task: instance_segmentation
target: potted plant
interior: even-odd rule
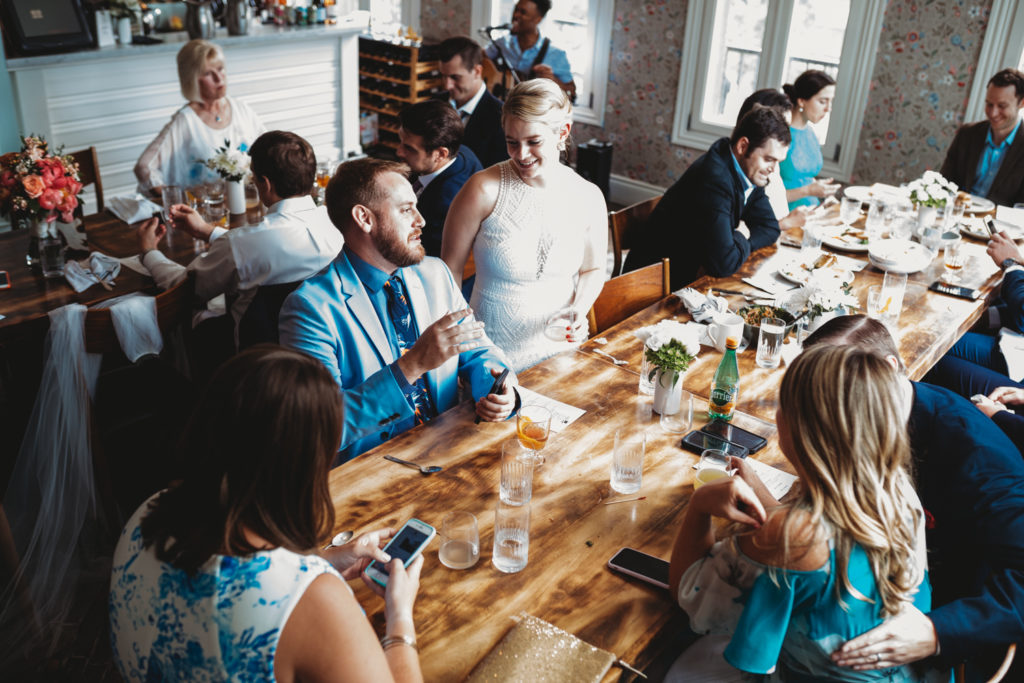
[[[665,320],[653,326],[637,332],[637,336],[645,340],[645,355],[650,365],[654,389],[653,410],[662,415],[671,415],[679,411],[682,392],[681,376],[697,356],[700,348],[698,333],[694,327],[674,320]]]
[[[811,276],[806,285],[797,290],[789,299],[787,306],[791,311],[799,311],[808,318],[808,331],[813,331],[832,318],[851,313],[859,308],[859,301],[853,293],[851,284],[836,279],[824,272],[821,277]]]
[[[201,162],[208,168],[216,172],[226,181],[228,207],[231,214],[244,214],[246,209],[244,182],[249,172],[251,160],[246,151],[248,146],[243,142],[236,148],[232,148],[230,140],[225,140],[224,145],[217,149],[214,156]]]
[[[910,199],[918,209],[918,220],[920,227],[933,226],[939,208],[944,207],[958,191],[958,186],[934,171],[925,171],[922,177],[909,183]]]

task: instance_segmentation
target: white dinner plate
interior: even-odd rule
[[[862,253],[869,251],[869,245],[861,241],[866,234],[862,228],[855,228],[850,226],[841,225],[827,227],[822,229],[823,235],[822,243],[832,248],[843,251]]]
[[[813,273],[819,278],[828,280],[833,279],[840,283],[849,283],[853,281],[854,275],[852,271],[831,267],[815,269],[811,267],[821,254],[813,254],[804,258],[798,257],[780,267],[777,272],[782,277],[798,285],[806,285]]]
[[[991,211],[995,208],[994,202],[984,197],[973,195],[971,195],[971,205],[965,209],[965,213],[983,213]]]
[[[860,201],[864,203],[871,201],[872,195],[870,187],[866,186],[855,186],[849,186],[843,189],[843,195]]]
[[[932,253],[921,244],[907,240],[888,239],[878,241],[871,245],[868,253],[870,262],[877,267],[888,272],[907,274],[919,272],[928,266],[932,260]]]
[[[990,235],[981,218],[972,217],[960,223],[959,227],[962,234],[981,240],[986,241],[990,240]],[[1018,241],[1024,239],[1024,230],[1015,225],[994,219],[994,221],[997,231],[1006,232],[1013,240]]]

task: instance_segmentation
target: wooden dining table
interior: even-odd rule
[[[546,461],[534,474],[528,566],[516,574],[503,574],[490,563],[502,441],[515,437],[515,422],[473,424],[473,406],[467,402],[332,470],[329,480],[337,516],[335,530],[365,531],[384,526],[397,528],[414,516],[439,528],[446,512],[469,511],[479,519],[480,560],[466,570],[452,570],[438,562],[439,538],[428,545],[415,612],[422,670],[427,681],[462,681],[513,625],[512,617],[525,611],[610,652],[639,669],[662,666],[682,650],[688,633],[687,619],[668,592],[609,570],[605,564],[623,546],[667,558],[691,494],[697,455],[680,448],[681,434],[664,432],[651,408],[651,397],[637,393],[642,343],[633,331],[665,319],[691,320],[680,299],[672,294],[580,346],[553,357],[521,373],[520,384],[547,397],[583,409],[586,413],[548,441]],[[919,378],[981,314],[986,302],[962,300],[926,291],[928,285],[942,273],[941,258],[910,277],[895,336],[911,377]],[[734,424],[768,438],[768,446],[750,457],[762,465],[793,473],[778,445],[774,422],[778,388],[785,367],[769,370],[756,367],[753,348],[739,354],[741,389]],[[637,495],[621,496],[608,486],[616,430],[648,434],[642,488]],[[684,376],[684,386],[693,396],[695,430],[706,422],[708,389],[722,354],[704,346]],[[799,251],[775,245],[756,252],[736,275],[726,278],[701,278],[693,287],[752,290],[741,280]],[[981,243],[968,244],[970,258],[963,282],[990,295],[999,278]],[[383,601],[354,581],[356,594],[378,632],[383,633]],[[854,290],[862,304],[867,286],[881,283],[884,273],[869,265],[855,275]],[[441,473],[427,476],[383,459],[387,453],[420,464],[442,465]],[[633,675],[614,668],[604,680],[631,680]],[[740,308],[744,299],[730,295],[732,308]],[[618,366],[596,349],[627,362]]]

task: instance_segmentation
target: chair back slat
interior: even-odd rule
[[[614,259],[612,276],[620,275],[623,262],[623,252],[632,247],[639,230],[646,222],[661,199],[661,195],[642,201],[620,210],[609,212],[609,219]]]
[[[668,295],[671,291],[670,278],[669,259],[665,258],[659,262],[607,280],[589,315],[591,336],[598,334]]]

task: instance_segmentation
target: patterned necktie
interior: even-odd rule
[[[418,178],[413,181],[412,186],[414,192],[418,197],[423,188],[423,184]]]
[[[464,125],[471,116],[471,113],[465,110],[459,110],[460,116],[463,123]]]
[[[403,282],[397,272],[383,285],[387,296],[388,310],[396,335],[400,356],[405,354],[415,344],[417,336],[414,327],[413,318]],[[414,381],[412,391],[408,397],[415,414],[416,425],[429,421],[438,414],[426,386],[425,374]]]

